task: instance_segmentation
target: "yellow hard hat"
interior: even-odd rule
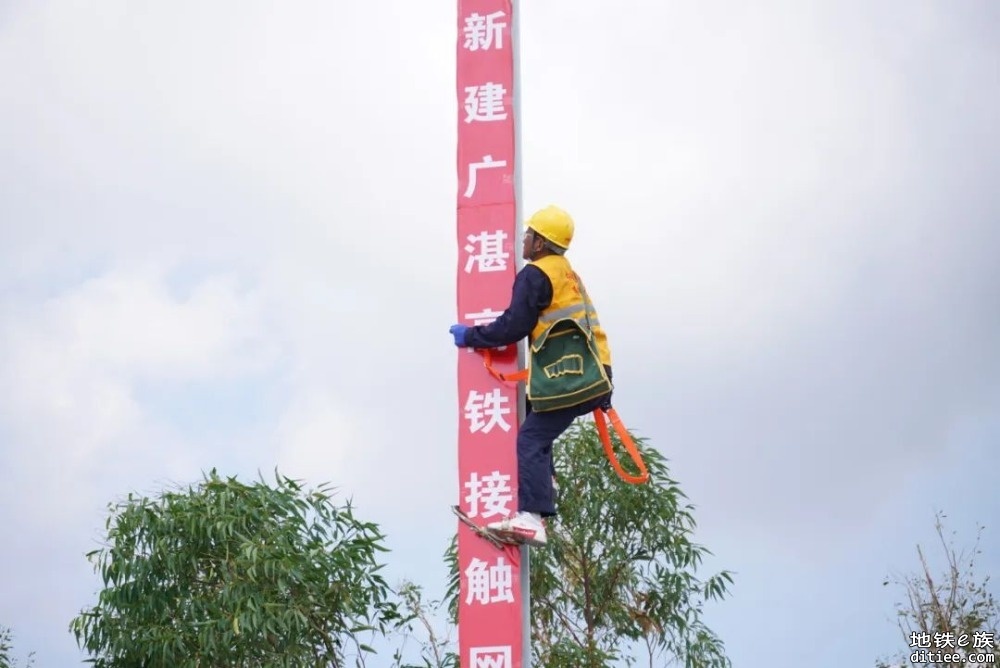
[[[574,221],[567,212],[555,206],[551,205],[535,212],[526,223],[526,227],[560,247],[564,249],[568,249],[572,240],[574,232]]]

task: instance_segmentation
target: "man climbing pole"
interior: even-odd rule
[[[515,535],[531,545],[543,546],[547,541],[544,518],[556,515],[553,481],[552,444],[577,418],[600,409],[611,409],[612,383],[611,355],[606,336],[583,284],[565,256],[574,235],[574,222],[568,213],[553,205],[535,212],[527,222],[522,245],[522,256],[527,262],[515,278],[510,306],[490,324],[475,326],[456,324],[449,329],[457,346],[487,349],[511,345],[529,336],[529,374],[527,383],[526,414],[517,436],[518,494],[518,512],[506,519],[488,524],[488,529]]]

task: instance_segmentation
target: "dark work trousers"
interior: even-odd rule
[[[570,427],[575,418],[591,413],[600,406],[610,407],[611,393],[578,405],[558,410],[537,413],[530,410],[530,402],[526,402],[526,414],[517,436],[518,496],[518,510],[536,513],[546,518],[556,515],[553,485],[554,468],[552,447],[555,440]]]

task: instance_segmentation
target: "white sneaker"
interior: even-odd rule
[[[488,529],[502,533],[513,534],[516,538],[534,546],[544,546],[547,541],[545,525],[539,514],[520,511],[513,515],[503,520],[487,524]]]

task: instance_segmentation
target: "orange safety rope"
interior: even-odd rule
[[[607,457],[621,479],[630,484],[642,484],[647,482],[649,478],[649,473],[634,442],[614,408],[610,407],[606,410],[598,408],[593,411],[593,415],[600,439]],[[633,462],[640,471],[640,475],[634,475],[625,471],[615,453],[605,418],[605,412],[610,418],[611,423]],[[484,356],[484,366],[491,375],[501,382],[516,382],[528,379],[528,369],[522,369],[512,373],[504,374],[495,369],[492,364],[492,355],[490,349],[475,349]]]
[[[606,411],[595,409],[593,413],[598,432],[604,448],[606,455],[620,477],[626,482],[632,484],[642,484],[648,481],[649,473],[633,440],[613,407],[609,407]],[[639,469],[641,473],[637,475],[629,474],[624,470],[614,452],[604,415],[604,412],[609,416],[612,424],[634,463]]]

